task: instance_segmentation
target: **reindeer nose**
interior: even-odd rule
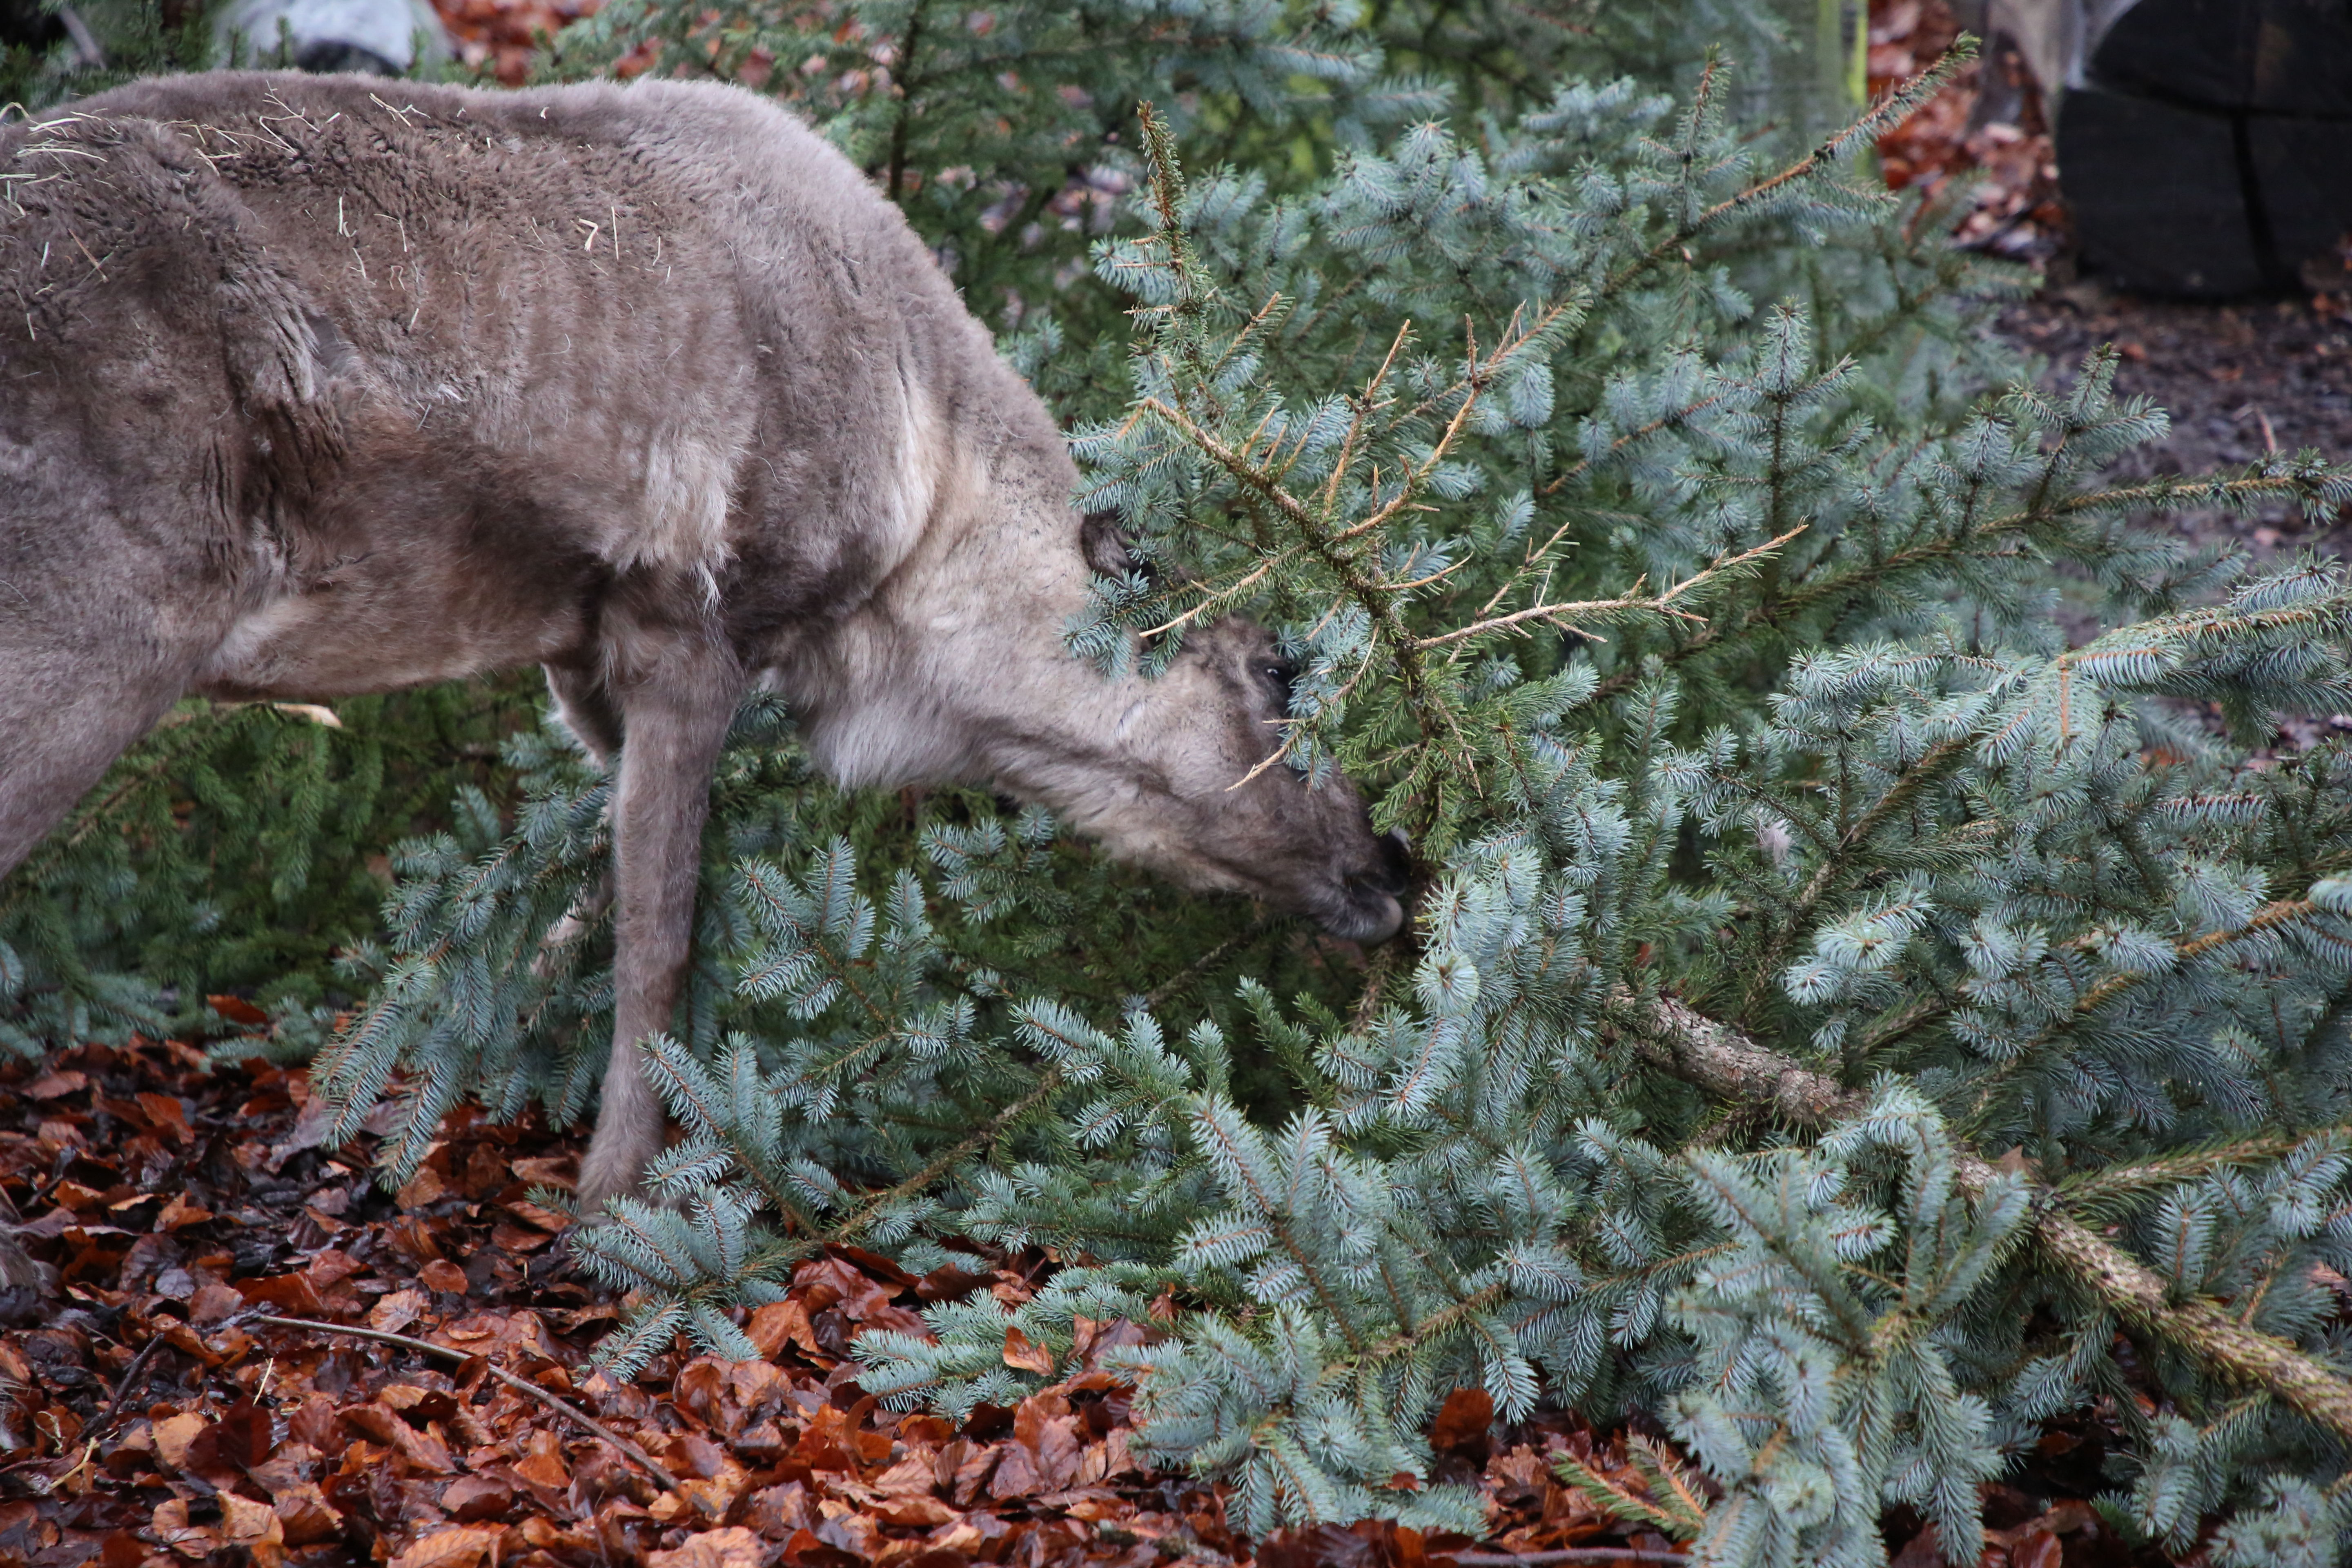
[[[1377,836],[1370,864],[1344,875],[1345,910],[1322,921],[1327,930],[1335,935],[1373,945],[1388,940],[1402,928],[1405,913],[1402,900],[1411,888],[1410,840],[1400,831]]]

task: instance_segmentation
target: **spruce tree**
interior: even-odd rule
[[[1116,395],[1101,351],[1024,299],[1008,349],[1071,416],[1093,506],[1119,512],[1149,572],[1102,582],[1072,651],[1105,662],[1165,659],[1198,617],[1246,608],[1278,624],[1299,670],[1280,766],[1349,769],[1413,837],[1427,874],[1410,941],[1278,988],[1223,967],[1237,938],[1171,914],[1151,973],[1130,982],[1097,915],[1118,880],[1039,820],[958,795],[923,802],[888,835],[777,756],[778,710],[749,710],[718,784],[693,998],[651,1054],[685,1138],[580,1250],[639,1304],[605,1353],[625,1371],[675,1339],[747,1354],[729,1310],[772,1299],[794,1260],[848,1238],[930,1268],[951,1239],[1051,1247],[1068,1263],[1032,1301],[938,1308],[931,1338],[867,1336],[866,1387],[958,1413],[1044,1380],[1003,1354],[1013,1329],[1061,1363],[1091,1323],[1182,1306],[1171,1330],[1115,1353],[1139,1373],[1152,1453],[1231,1476],[1249,1527],[1378,1514],[1468,1526],[1473,1500],[1427,1477],[1420,1428],[1448,1389],[1482,1385],[1507,1418],[1546,1401],[1661,1417],[1723,1496],[1683,1525],[1721,1563],[1877,1563],[1883,1506],[1916,1507],[1958,1562],[1977,1551],[1979,1494],[2053,1416],[2127,1390],[2118,1331],[2166,1401],[2149,1417],[2127,1396],[2116,1517],[2179,1545],[2223,1511],[2230,1561],[2341,1534],[2332,1479],[2352,1420],[2323,1273],[2349,1265],[2340,1064],[2352,909],[2345,754],[2332,744],[2263,770],[2246,761],[2273,710],[2341,706],[2352,591],[2322,562],[2261,575],[2134,521],[2183,506],[2339,505],[2352,486],[2315,457],[2273,458],[2240,475],[2102,489],[2101,466],[2165,427],[2095,356],[2059,395],[2035,390],[1972,325],[1985,285],[1923,216],[1853,180],[1853,153],[1899,103],[1782,168],[1758,164],[1710,68],[1683,106],[1629,83],[1568,86],[1525,112],[1361,128],[1328,171],[1187,163],[1184,141],[1231,153],[1226,126],[1139,105],[1137,189],[1093,262],[1135,318]],[[598,868],[602,784],[546,741],[520,827],[414,850],[375,1005],[318,1064],[353,1120],[401,1068],[411,1117],[386,1156],[396,1178],[458,1096],[579,1111],[603,1047],[604,938],[543,954],[538,937]],[[2053,615],[2062,593],[2099,595],[2116,628],[2070,648]],[[1033,264],[964,257],[973,281]]]

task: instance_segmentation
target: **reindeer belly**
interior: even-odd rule
[[[316,699],[396,689],[563,657],[579,642],[579,616],[527,610],[501,626],[433,615],[435,606],[329,591],[282,597],[240,618],[200,671],[193,688],[199,694],[227,699]]]
[[[474,549],[463,538],[430,537],[389,542],[379,536],[241,615],[198,672],[193,688],[205,695],[231,698],[311,699],[389,690],[574,655],[589,636],[592,574],[582,560],[561,552],[537,560],[511,550]]]

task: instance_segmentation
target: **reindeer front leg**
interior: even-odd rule
[[[663,1148],[664,1109],[643,1070],[640,1041],[667,1027],[688,957],[710,775],[742,685],[741,668],[714,635],[668,638],[631,662],[642,667],[609,680],[621,714],[622,742],[614,819],[617,894],[614,1037],[598,1117],[579,1182],[580,1214],[592,1220],[608,1198],[636,1191],[647,1164]]]

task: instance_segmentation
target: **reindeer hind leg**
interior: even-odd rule
[[[622,742],[622,722],[618,709],[601,678],[574,667],[551,665],[543,667],[551,697],[562,721],[600,768],[609,770]],[[531,968],[541,980],[552,980],[564,967],[563,952],[575,946],[609,910],[616,894],[614,868],[609,862],[590,889],[543,934]]]

